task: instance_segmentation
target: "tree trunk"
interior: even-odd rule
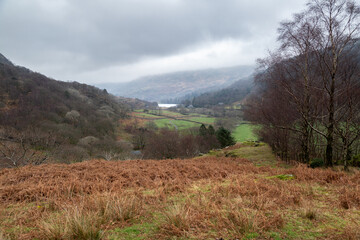
[[[332,167],[333,165],[333,133],[333,128],[328,128],[328,134],[326,138],[327,139],[326,154],[326,166],[328,167]]]
[[[333,153],[334,135],[334,131],[335,121],[334,117],[335,109],[334,103],[335,87],[335,72],[334,72],[331,77],[331,83],[329,95],[329,116],[328,123],[326,141],[327,139],[326,154],[326,166],[328,167],[332,167],[333,165]]]
[[[352,150],[351,152],[350,146],[345,146],[344,160],[343,158],[344,162],[344,171],[349,171],[348,165],[351,160]]]

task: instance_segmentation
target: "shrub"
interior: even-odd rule
[[[190,208],[187,206],[183,204],[175,204],[171,206],[164,212],[165,220],[166,218],[166,222],[161,228],[163,232],[169,235],[176,236],[186,235],[186,232],[190,230]]]
[[[75,110],[70,110],[72,111],[67,112],[65,116],[65,119],[71,123],[73,123],[73,124],[78,122],[80,117],[80,113],[79,112]]]
[[[318,158],[314,158],[314,160],[313,158],[310,164],[310,167],[313,168],[323,167],[324,165],[325,164],[323,159]]]
[[[95,206],[99,209],[97,209],[102,218],[107,222],[125,222],[135,218],[142,214],[142,204],[141,200],[134,196],[126,196],[120,197],[108,195],[108,196],[101,197],[95,201]]]
[[[80,162],[88,158],[90,156],[89,155],[85,149],[79,146],[67,145],[63,145],[56,149],[54,153],[54,158],[57,158],[60,162],[65,163]]]
[[[222,148],[229,146],[235,145],[236,143],[236,142],[230,132],[230,131],[222,127],[221,127],[216,131],[216,135],[217,139],[220,143]]]

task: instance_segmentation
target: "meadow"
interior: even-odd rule
[[[151,111],[147,113],[144,113],[143,110],[138,110],[133,113],[133,117],[143,120],[152,121],[155,123],[158,128],[168,128],[174,130],[183,130],[196,127],[199,128],[201,124],[210,125],[215,123],[216,118],[210,117],[200,114],[188,114],[186,115],[179,113],[166,110],[156,111]]]
[[[196,127],[200,127],[201,124],[193,122],[181,120],[177,120],[165,118],[166,119],[162,119],[156,120],[154,122],[158,128],[168,128],[174,130],[184,130],[190,128]]]
[[[310,169],[303,165],[288,165],[278,161],[267,145],[247,143],[212,152],[208,155],[193,159],[108,161],[96,160],[73,164],[49,164],[38,166],[28,166],[16,169],[4,169],[0,171],[0,239],[168,239],[360,239],[360,174],[358,170],[347,173],[330,169]]]
[[[258,138],[255,133],[255,131],[258,127],[250,123],[245,122],[241,122],[232,133],[232,134],[237,142],[252,141],[257,141],[258,139]]]
[[[193,114],[183,115],[183,114],[166,110],[161,110],[160,115],[154,115],[155,112],[151,113],[145,113],[141,110],[137,110],[133,116],[142,120],[151,121],[155,123],[158,128],[168,128],[174,130],[183,130],[191,128],[200,128],[201,124],[210,125],[215,125],[216,119],[215,117],[210,117],[205,115],[192,113]],[[256,136],[255,131],[258,127],[250,123],[245,121],[241,121],[232,132],[233,137],[235,138],[236,142],[257,141],[258,137]],[[158,112],[155,113],[158,114]]]

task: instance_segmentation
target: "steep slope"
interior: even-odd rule
[[[104,90],[91,86],[74,82],[63,82],[50,79],[43,75],[31,71],[23,67],[15,66],[1,54],[0,59],[0,152],[0,165],[12,154],[11,149],[16,147],[25,153],[24,142],[34,150],[53,150],[61,146],[69,145],[74,146],[81,143],[81,139],[88,137],[93,142],[97,142],[107,140],[110,147],[110,142],[115,140],[115,127],[118,123],[118,119],[126,116],[128,110],[128,106],[120,102],[116,97],[109,94]],[[89,153],[83,149],[77,148],[76,151],[85,153],[81,155],[86,155]],[[11,146],[18,142],[21,146]],[[72,159],[72,161],[76,161],[80,159]]]
[[[203,107],[212,106],[220,104],[231,104],[235,102],[241,101],[251,92],[253,85],[253,76],[249,76],[241,79],[235,82],[228,87],[215,91],[207,92],[195,97],[191,97],[181,102],[186,105],[192,104],[195,107]]]
[[[104,84],[99,86],[105,87],[114,94],[127,97],[137,98],[150,101],[164,102],[170,99],[180,98],[186,95],[197,93],[198,94],[216,89],[223,88],[228,86],[237,80],[250,74],[253,70],[253,66],[238,66],[234,67],[217,69],[211,69],[195,71],[178,72],[160,75],[143,77],[128,83],[118,84]]]
[[[13,64],[4,56],[0,53],[0,64],[9,65],[9,66],[13,66]]]

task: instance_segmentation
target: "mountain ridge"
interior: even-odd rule
[[[106,88],[115,95],[127,97],[138,98],[144,100],[162,102],[165,100],[170,99],[179,98],[196,93],[199,94],[221,88],[224,88],[230,85],[234,82],[246,76],[251,74],[255,67],[248,65],[250,66],[239,66],[223,68],[217,68],[189,71],[182,71],[164,74],[154,75],[142,77],[126,83],[112,83],[98,84],[98,86]]]
[[[233,82],[230,86],[213,91],[209,91],[195,96],[190,96],[182,100],[181,103],[187,106],[191,104],[195,107],[207,107],[214,106],[220,104],[230,105],[237,102],[244,100],[251,92],[253,88],[253,82],[254,76],[253,74],[246,77],[242,78],[237,81]]]
[[[15,65],[3,55],[0,53],[0,64],[8,65],[13,66]]]

